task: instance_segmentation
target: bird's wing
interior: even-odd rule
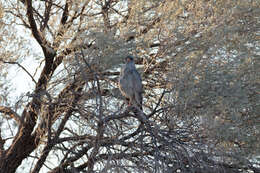
[[[133,82],[134,90],[138,92],[142,92],[142,88],[143,90],[142,85],[142,80],[140,75],[137,70],[133,70],[132,74],[133,80]]]
[[[142,85],[142,80],[140,75],[137,70],[133,70],[132,73],[132,82],[134,93],[134,98],[136,102],[139,105],[142,110],[142,98],[143,100],[142,95],[143,88]]]

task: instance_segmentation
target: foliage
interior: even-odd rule
[[[1,4],[1,28],[0,71],[6,74],[1,81],[8,80],[8,73],[14,65],[28,75],[33,86],[15,98],[10,97],[12,88],[8,82],[0,83],[1,90],[0,109],[1,116],[0,159],[0,172],[69,172],[244,172],[249,170],[259,172],[259,142],[260,125],[259,120],[260,104],[259,75],[260,1],[256,0],[201,0],[197,1],[189,0],[129,0],[125,1],[115,0],[56,0],[40,1],[22,0],[18,1],[8,0]],[[142,75],[144,88],[144,112],[132,106],[127,108],[117,87],[117,80],[124,57],[130,54],[135,55],[138,68]],[[25,61],[32,63],[28,69],[25,65]]]

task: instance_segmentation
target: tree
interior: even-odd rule
[[[10,67],[15,65],[29,76],[34,87],[24,93],[16,100],[10,98],[7,83],[1,83],[1,88],[5,88],[1,93],[1,105],[0,172],[51,172],[179,172],[241,172],[249,170],[259,172],[259,124],[259,8],[260,2],[256,0],[247,1],[243,0],[196,1],[138,0],[127,1],[113,0],[74,0],[57,0],[39,1],[23,0],[17,1],[9,0],[2,3],[3,14],[1,20],[2,39],[1,44],[7,48],[1,50],[1,72],[7,72]],[[117,87],[118,69],[124,58],[128,54],[136,55],[144,83],[144,112],[134,107],[126,107]],[[34,64],[38,64],[33,73],[21,63],[29,59]],[[34,49],[40,46],[41,54],[36,56]],[[15,34],[6,31],[19,31],[25,34]],[[25,35],[29,32],[36,43]],[[39,71],[39,77],[34,76]]]

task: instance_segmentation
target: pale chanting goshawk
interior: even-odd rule
[[[122,68],[120,73],[119,82],[119,88],[121,92],[124,97],[129,100],[129,105],[137,105],[142,111],[142,95],[143,91],[142,80],[140,75],[136,69],[133,57],[131,56],[127,56],[125,59],[126,63]]]

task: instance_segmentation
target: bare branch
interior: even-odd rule
[[[33,14],[32,0],[26,0],[27,14],[29,22],[31,27],[32,33],[34,37],[41,46],[43,46],[45,43],[46,45],[46,43],[39,32],[37,28],[37,26],[35,20],[33,16],[34,12]]]
[[[66,1],[66,2],[62,16],[61,20],[61,24],[64,25],[66,24],[68,17],[69,13],[68,15],[69,10],[68,12],[69,5],[69,1],[67,0]]]
[[[72,115],[75,106],[80,99],[81,97],[81,92],[85,83],[80,81],[80,78],[77,78],[72,84],[66,87],[67,91],[69,91],[74,90],[74,91],[69,100],[67,101],[66,106],[67,109],[64,109],[65,115],[62,120],[57,130],[54,134],[54,138],[51,138],[51,127],[54,122],[53,119],[55,119],[54,114],[55,114],[57,110],[55,106],[56,105],[53,105],[49,108],[48,113],[48,136],[47,145],[44,147],[43,152],[41,156],[37,162],[32,172],[32,173],[36,173],[39,172],[47,157],[54,145],[55,145],[59,142],[60,142],[58,139],[64,128],[67,122]],[[66,91],[63,96],[63,97],[67,98],[68,96]],[[59,111],[58,116],[63,113],[64,112],[60,112]],[[61,94],[60,97],[62,96]]]
[[[35,84],[37,84],[37,83],[31,74],[27,71],[25,67],[23,67],[20,63],[16,62],[11,62],[5,61],[1,59],[0,60],[2,62],[8,64],[16,64],[17,65],[25,71],[30,77]]]
[[[1,159],[4,155],[4,147],[5,141],[6,140],[2,139],[1,127],[0,130],[0,161]]]
[[[1,106],[0,107],[0,112],[7,115],[11,118],[15,120],[17,123],[18,124],[20,125],[22,121],[21,120],[20,116],[14,111],[9,107]]]
[[[46,27],[48,23],[50,16],[51,9],[52,5],[52,0],[48,1],[45,1],[45,10],[43,19],[42,23],[43,23],[40,28],[41,33]]]

